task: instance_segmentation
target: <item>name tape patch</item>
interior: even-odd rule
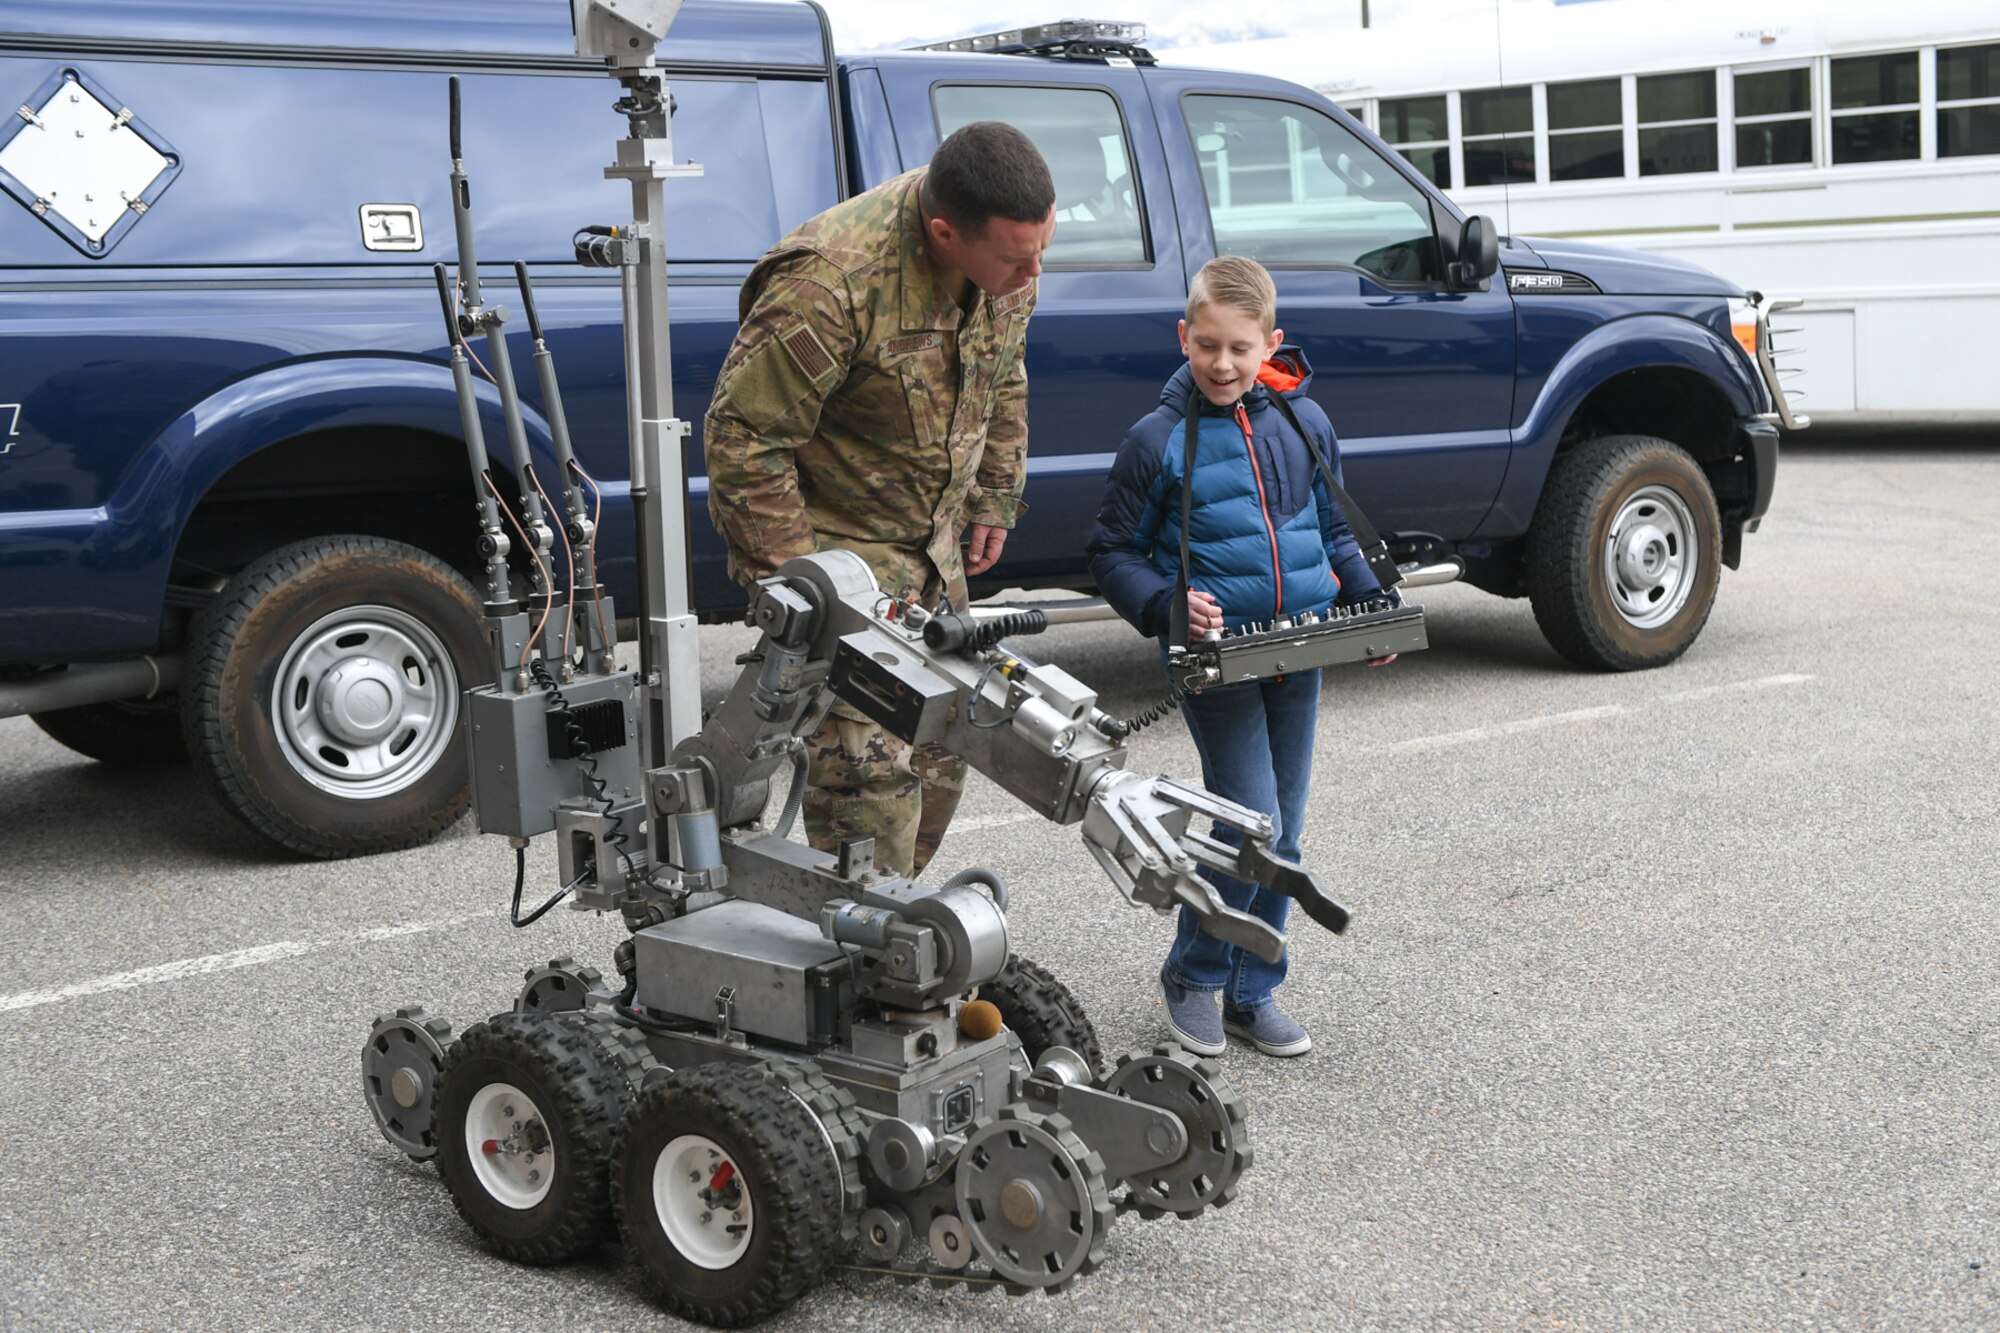
[[[943,334],[933,331],[890,339],[883,343],[881,353],[883,357],[897,357],[941,347],[943,340]]]

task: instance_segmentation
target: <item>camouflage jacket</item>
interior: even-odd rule
[[[934,597],[944,590],[962,605],[966,589],[958,539],[968,522],[1011,529],[1023,507],[1026,441],[1025,329],[1035,300],[1035,284],[997,298],[977,292],[969,314],[958,303],[959,276],[938,269],[921,244],[920,169],[903,175],[806,221],[763,257],[742,286],[739,332],[720,372],[704,427],[710,516],[729,548],[731,576],[747,585],[796,555],[833,547],[852,549],[868,561],[884,591]]]

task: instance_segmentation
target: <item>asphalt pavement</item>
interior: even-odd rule
[[[2000,1326],[2000,791],[1994,738],[2000,727],[2000,450],[1928,448],[1921,439],[1788,454],[1773,508],[1691,652],[1662,671],[1604,676],[1569,669],[1542,641],[1527,605],[1459,587],[1423,590],[1433,647],[1384,669],[1330,672],[1322,702],[1306,857],[1356,914],[1342,939],[1300,921],[1283,998],[1317,1042],[1306,1058],[1278,1062],[1234,1043],[1221,1064],[1248,1104],[1256,1159],[1236,1203],[1191,1222],[1118,1220],[1102,1268],[1053,1299],[913,1288],[837,1273],[770,1328],[1303,1328],[1992,1329]],[[213,805],[184,767],[125,772],[82,760],[19,719],[0,724],[0,1319],[6,1328],[655,1328],[672,1325],[617,1255],[531,1271],[490,1257],[458,1219],[435,1173],[382,1141],[359,1097],[359,1049],[375,1014],[418,1001],[460,1028],[510,1005],[525,967],[565,952],[609,970],[617,923],[565,912],[518,932],[505,919],[512,853],[464,825],[427,849],[355,861],[304,865],[267,854]],[[1172,922],[1125,904],[1078,843],[977,782],[938,866],[990,865],[1011,884],[1016,945],[1071,984],[1111,1050],[1152,1043],[1162,1032],[1155,979]],[[1118,623],[1056,629],[1036,645],[1129,715],[1154,695],[1154,649]],[[1198,777],[1187,732],[1173,719],[1134,738],[1134,767]],[[709,688],[722,688],[743,632],[704,632]]]

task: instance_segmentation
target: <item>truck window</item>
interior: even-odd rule
[[[1056,234],[1043,260],[1046,266],[1097,266],[1151,261],[1130,150],[1120,109],[1110,93],[1097,89],[982,85],[940,85],[932,93],[939,138],[977,120],[999,120],[1017,127],[1033,141],[1049,164],[1056,189]]]
[[[135,61],[102,63],[104,87],[172,144],[186,167],[181,177],[115,248],[114,263],[159,266],[359,263],[426,264],[454,253],[446,129],[446,74],[428,69],[361,69],[324,65],[224,65]],[[688,76],[673,80],[675,155],[702,163],[703,176],[675,180],[666,192],[669,236],[676,261],[753,262],[787,230],[835,199],[824,83]],[[574,228],[629,217],[630,189],[605,177],[616,92],[603,77],[480,72],[465,77],[465,148],[481,192],[483,253],[498,259],[569,263]],[[364,248],[358,206],[369,201],[408,203],[418,206],[426,248],[414,253],[372,253]],[[73,262],[76,252],[20,209],[7,223],[6,262]],[[0,55],[0,82],[17,101],[60,66],[50,59]],[[15,214],[16,204],[0,196],[0,208]]]
[[[1183,100],[1184,114],[1201,169],[1218,253],[1240,254],[1274,266],[1349,265],[1393,282],[1429,282],[1438,279],[1437,254],[1426,196],[1330,116],[1290,102],[1237,96],[1191,95]]]

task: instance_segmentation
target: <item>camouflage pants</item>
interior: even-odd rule
[[[934,856],[963,794],[967,763],[934,744],[912,748],[869,721],[843,716],[848,710],[837,707],[805,743],[809,759],[808,788],[802,806],[808,840],[813,847],[830,853],[845,839],[874,837],[876,864],[883,870],[915,878]]]

